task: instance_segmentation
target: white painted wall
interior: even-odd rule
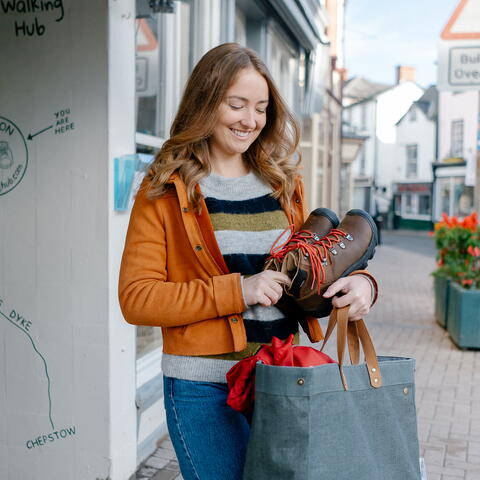
[[[0,189],[0,376],[0,479],[5,480],[55,479],[70,480],[102,479],[125,480],[136,468],[135,392],[135,331],[121,320],[116,299],[116,278],[126,219],[112,212],[112,160],[115,155],[133,152],[133,99],[134,89],[133,0],[77,2],[73,0],[63,0],[54,11],[5,12],[0,5],[0,42],[4,52],[0,82],[0,142],[8,142],[7,154],[1,155],[0,181],[7,185],[17,169],[24,175],[14,189]],[[57,127],[63,109],[66,121]]]
[[[377,117],[376,130],[378,151],[377,154],[377,169],[376,182],[378,186],[387,187],[388,196],[390,196],[392,183],[394,180],[395,168],[394,170],[395,156],[396,130],[395,125],[410,107],[413,102],[417,100],[423,93],[423,89],[413,82],[404,82],[391,89],[377,96]]]
[[[457,120],[464,120],[464,158],[470,160],[474,158],[476,149],[477,119],[479,104],[479,92],[474,91],[458,92],[460,93],[453,92],[441,91],[439,94],[439,160],[450,157],[451,147],[451,129],[452,121]]]
[[[395,147],[395,168],[393,178],[393,182],[430,182],[433,180],[432,169],[432,164],[435,160],[435,122],[428,119],[421,109],[416,106],[411,106],[416,112],[416,119],[412,120],[409,112],[396,127],[397,133],[397,139]],[[407,177],[407,157],[406,146],[415,144],[418,145],[417,156],[418,160],[416,177]]]

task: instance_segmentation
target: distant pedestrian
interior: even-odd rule
[[[137,196],[132,212],[122,261],[119,286],[120,302],[125,319],[132,324],[163,327],[163,351],[164,395],[169,433],[185,480],[241,480],[250,428],[249,418],[227,406],[226,372],[239,361],[257,352],[262,343],[269,343],[273,335],[283,340],[298,332],[298,319],[284,314],[275,306],[290,280],[285,274],[273,270],[261,271],[273,243],[292,220],[301,225],[305,221],[303,187],[294,158],[299,144],[299,127],[280,95],[265,65],[253,50],[231,43],[218,46],[204,55],[190,76],[168,139],[157,154]],[[334,282],[330,288],[334,295],[341,290],[347,295],[332,300],[338,306],[349,299],[351,320],[368,313],[371,300],[371,284],[364,276],[354,275]]]

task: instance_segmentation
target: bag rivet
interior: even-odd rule
[[[376,368],[372,368],[371,370],[372,372],[376,372]]]
[[[374,378],[374,382],[377,383],[378,382],[378,378]]]
[[[303,386],[305,382],[306,381],[302,378],[300,378],[297,380],[297,384],[301,386]]]
[[[403,390],[403,392],[406,396],[409,392],[409,390],[406,386]]]

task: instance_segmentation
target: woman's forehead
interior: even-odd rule
[[[226,93],[226,97],[235,97],[240,100],[255,101],[255,102],[268,101],[269,95],[269,90],[267,82],[263,76],[254,69],[243,69],[238,73],[233,82],[228,89]]]

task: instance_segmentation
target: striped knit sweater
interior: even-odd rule
[[[288,225],[288,220],[278,200],[271,196],[272,189],[260,181],[252,171],[244,177],[228,178],[212,174],[199,182],[210,215],[218,245],[230,272],[238,272],[245,276],[260,272],[272,245]],[[262,343],[269,343],[273,335],[284,340],[289,334],[298,332],[298,322],[288,318],[275,306],[267,307],[255,305],[249,307],[243,314],[247,337],[247,348],[242,352],[204,357],[183,356],[164,354],[162,360],[162,372],[167,376],[189,380],[204,381],[225,383],[228,370],[241,359],[256,353]]]

